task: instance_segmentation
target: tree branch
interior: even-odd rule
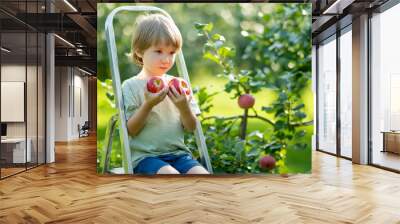
[[[213,116],[205,117],[201,120],[203,121],[211,119],[212,119],[231,120],[236,119],[243,117],[242,115],[236,115],[238,116],[223,117],[217,116]],[[264,121],[270,124],[270,125],[274,126],[275,124],[274,122],[266,118],[259,115],[248,115],[248,118],[256,118]],[[290,124],[296,127],[303,126],[308,126],[313,125],[313,120],[310,121],[294,123]]]
[[[266,122],[269,123],[269,124],[274,126],[275,124],[275,123],[268,119],[264,117],[257,115],[250,115],[247,117],[252,118],[257,118]]]
[[[228,120],[237,119],[242,117],[242,115],[239,115],[235,116],[227,117],[213,116],[205,117],[202,119],[203,121],[211,119],[215,119]]]
[[[258,116],[258,114],[256,110],[255,111],[254,107],[251,108],[252,110],[255,114],[255,116]]]

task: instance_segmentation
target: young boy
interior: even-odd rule
[[[125,81],[122,86],[130,145],[132,152],[132,158],[134,173],[143,174],[209,174],[192,156],[191,152],[184,143],[184,130],[192,132],[196,127],[196,117],[188,104],[192,97],[187,97],[183,90],[179,91],[173,87],[168,87],[167,82],[165,88],[156,94],[148,92],[146,85],[149,78],[157,76],[166,80],[173,77],[165,74],[174,66],[175,54],[182,48],[182,38],[178,29],[172,20],[160,14],[150,14],[138,18],[137,27],[132,40],[132,56],[135,63],[142,67],[139,74]]]

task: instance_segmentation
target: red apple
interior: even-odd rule
[[[259,164],[260,168],[262,168],[273,169],[275,166],[275,162],[276,164],[275,158],[269,155],[263,157],[259,160]]]
[[[181,94],[182,94],[179,87],[181,87],[184,92],[186,95],[190,95],[191,92],[189,86],[185,80],[176,78],[173,78],[169,81],[168,86],[174,86],[178,93]]]
[[[147,90],[152,93],[157,93],[164,89],[165,85],[164,80],[162,78],[158,77],[151,77],[147,82]]]
[[[241,95],[238,99],[238,103],[241,108],[246,109],[253,107],[255,103],[255,98],[250,94],[245,94]]]

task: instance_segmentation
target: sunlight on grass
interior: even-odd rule
[[[213,99],[213,103],[214,107],[210,111],[210,115],[215,115],[228,116],[239,115],[243,114],[243,110],[238,106],[237,99],[230,99],[234,94],[229,94],[224,91],[224,87],[227,81],[227,79],[223,77],[218,77],[210,75],[198,75],[193,77],[192,84],[192,88],[199,87],[206,87],[209,93],[218,92],[218,93]],[[256,99],[254,108],[256,109],[259,114],[268,118],[273,118],[261,111],[262,106],[265,106],[274,101],[275,95],[272,91],[268,90],[264,90],[254,95],[255,99]]]

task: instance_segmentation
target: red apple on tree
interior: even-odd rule
[[[269,155],[263,157],[259,160],[259,164],[260,168],[266,169],[265,168],[269,169],[273,169],[275,166],[275,162],[276,164],[275,158]]]
[[[250,94],[245,94],[241,95],[238,99],[238,103],[239,107],[244,108],[242,109],[247,109],[253,107],[255,103],[255,98]]]
[[[181,94],[182,94],[179,87],[181,87],[183,91],[186,95],[190,95],[191,91],[189,87],[189,86],[185,80],[178,78],[173,78],[169,81],[168,85],[169,87],[174,86],[178,93]]]
[[[147,82],[147,90],[152,93],[157,93],[164,89],[165,85],[164,80],[162,78],[158,77],[151,77]]]

